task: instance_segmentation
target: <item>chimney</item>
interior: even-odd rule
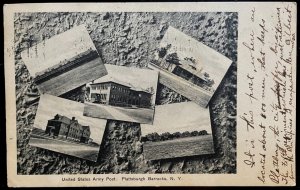
[[[75,119],[75,117],[72,117],[72,121],[76,120]]]

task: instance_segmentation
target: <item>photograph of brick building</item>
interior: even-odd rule
[[[88,143],[93,141],[90,137],[91,134],[90,127],[79,124],[78,120],[76,120],[74,116],[72,119],[68,118],[68,117],[57,114],[56,114],[53,119],[48,120],[48,122],[46,128],[45,133],[49,135],[49,136],[60,137],[83,143]]]
[[[84,115],[97,118],[110,119],[141,123],[151,123],[153,120],[156,92],[158,77],[158,72],[148,69],[143,69],[106,64],[104,64],[109,74],[88,83],[86,86]]]
[[[54,96],[46,94],[42,94],[40,98],[39,104],[36,115],[32,131],[30,136],[29,145],[36,147],[45,149],[92,161],[97,161],[106,125],[106,120],[83,116],[84,104]]]

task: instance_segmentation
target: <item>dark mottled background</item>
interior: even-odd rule
[[[236,108],[237,52],[237,36],[238,14],[226,12],[204,13],[116,13],[21,13],[14,15],[16,59],[15,65],[17,116],[17,134],[18,174],[39,174],[112,173],[236,173]],[[140,128],[139,124],[109,121],[104,136],[98,161],[94,163],[77,158],[29,146],[28,143],[38,104],[39,94],[35,85],[20,57],[20,52],[41,41],[43,36],[47,38],[81,24],[86,24],[91,37],[102,58],[104,63],[138,67],[146,67],[168,26],[171,25],[207,45],[231,59],[233,63],[212,99],[210,104],[212,127],[216,154],[207,156],[199,156],[147,162],[143,159],[142,150],[142,144],[140,140]],[[156,105],[189,100],[159,84]],[[81,87],[65,95],[62,97],[78,101],[82,100],[83,91]]]

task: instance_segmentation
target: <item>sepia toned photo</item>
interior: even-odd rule
[[[149,65],[150,68],[160,71],[160,83],[183,95],[202,106],[206,107],[210,99],[213,95],[223,78],[232,62],[230,59],[188,35],[173,27],[169,26],[164,35],[161,41],[154,58]]]
[[[105,76],[98,79],[94,80],[86,85],[84,115],[86,116],[100,118],[142,123],[152,123],[154,115],[155,102],[158,79],[158,72],[147,69],[142,69],[105,64],[108,74]]]
[[[176,103],[156,106],[155,117],[153,125],[141,124],[141,140],[143,143],[143,153],[146,160],[159,160],[163,159],[190,156],[212,154],[214,153],[213,137],[212,135],[210,115],[209,109],[203,108],[192,102],[183,102],[181,103]]]
[[[81,25],[72,28],[62,33],[60,33],[50,38],[46,33],[42,33],[41,38],[39,43],[34,43],[32,38],[26,45],[27,49],[21,52],[22,59],[34,80],[35,83],[38,87],[40,92],[58,96],[62,95],[95,79],[105,75],[107,73],[100,57],[90,37],[85,25]]]
[[[91,118],[86,117],[82,115],[84,104],[45,94],[41,96],[36,116],[30,138],[29,145],[73,156],[95,162],[97,161],[106,124],[106,120]]]

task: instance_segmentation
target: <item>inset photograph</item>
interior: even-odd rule
[[[154,115],[155,102],[158,79],[158,72],[148,69],[143,69],[105,64],[108,74],[87,84],[86,87],[85,100],[84,115],[90,117],[127,121],[131,122],[152,124]]]
[[[29,145],[50,150],[88,160],[95,162],[97,161],[100,148],[107,121],[102,119],[90,118],[83,115],[84,104],[45,94],[41,96],[32,132],[30,138]]]
[[[22,59],[38,87],[40,92],[58,96],[62,95],[93,80],[98,78],[107,74],[105,67],[84,25],[74,27],[67,31],[54,36],[46,40],[46,36],[42,36],[42,42],[38,43],[23,51],[21,54]]]
[[[214,153],[214,147],[210,117],[209,108],[206,109],[201,107],[193,102],[183,102],[181,103],[176,103],[156,106],[155,117],[153,125],[141,124],[141,140],[143,143],[143,152],[145,160],[157,160],[181,157],[201,155],[212,154]]]
[[[197,40],[170,26],[169,26],[161,41],[158,49],[155,54],[155,58],[151,60],[149,67],[156,70],[160,71],[160,75],[159,82],[200,105],[206,107],[209,101],[213,95],[223,78],[232,62],[231,60],[218,52]]]

